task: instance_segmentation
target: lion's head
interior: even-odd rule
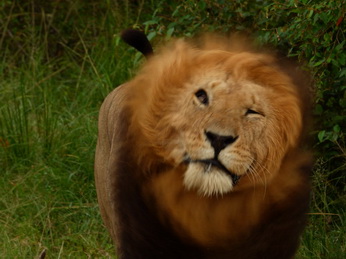
[[[136,136],[136,149],[142,165],[149,168],[157,163],[167,164],[173,168],[184,168],[183,183],[187,190],[196,190],[199,194],[207,196],[227,194],[236,188],[244,188],[250,185],[268,184],[273,176],[278,173],[283,158],[288,151],[296,148],[301,137],[303,126],[303,104],[294,81],[280,63],[280,59],[265,53],[258,53],[251,48],[243,47],[234,39],[235,45],[220,39],[216,41],[207,38],[199,45],[183,40],[178,40],[155,56],[151,57],[140,73],[130,84],[134,86],[133,95],[128,104],[132,109],[132,124],[131,128]]]

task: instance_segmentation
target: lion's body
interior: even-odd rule
[[[247,49],[233,48],[224,41],[218,45],[216,41],[208,41],[200,49],[180,40],[160,54],[151,58],[136,78],[114,90],[106,99],[100,110],[98,143],[96,152],[95,173],[99,203],[102,217],[117,247],[118,256],[125,259],[146,258],[292,258],[297,248],[299,236],[304,227],[309,195],[309,174],[310,156],[300,149],[302,135],[305,129],[304,85],[294,75],[294,69],[285,67],[274,57]]]

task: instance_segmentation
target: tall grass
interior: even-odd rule
[[[138,65],[138,54],[120,43],[117,33],[128,26],[150,20],[152,16],[157,16],[158,1],[104,1],[97,6],[91,0],[89,5],[82,1],[62,2],[63,7],[43,1],[32,1],[22,5],[17,1],[5,1],[0,4],[0,103],[0,258],[37,258],[42,252],[46,252],[48,258],[114,258],[114,250],[108,234],[102,224],[97,205],[93,176],[93,160],[97,134],[97,118],[99,106],[106,95],[116,86],[127,80],[133,74],[132,69]],[[322,160],[317,163],[313,179],[314,189],[310,223],[304,235],[298,258],[342,258],[346,251],[345,206],[345,197],[332,196],[335,178],[332,183],[328,177],[330,173]]]
[[[0,124],[1,145],[0,156],[1,165],[0,194],[0,258],[34,258],[46,248],[50,258],[59,258],[102,257],[108,255],[107,248],[111,250],[108,238],[99,218],[93,181],[93,157],[96,137],[97,109],[107,88],[112,86],[101,83],[99,78],[93,78],[93,74],[79,71],[72,62],[65,70],[60,69],[57,61],[44,62],[35,56],[28,64],[19,66],[13,75],[2,75],[1,91]],[[37,53],[45,51],[42,47],[38,46]]]
[[[342,195],[338,196],[335,183],[336,179],[332,182],[330,175],[334,174],[328,168],[325,161],[321,158],[316,161],[316,163],[313,174],[312,181],[313,191],[311,197],[311,201],[309,217],[309,223],[302,238],[301,245],[298,258],[302,258],[306,259],[313,258],[339,259],[343,258],[346,252],[346,195]]]
[[[113,258],[114,252],[108,234],[102,224],[98,209],[93,178],[93,161],[97,132],[97,118],[99,106],[104,98],[114,87],[127,79],[132,58],[130,53],[116,47],[117,40],[116,33],[123,29],[117,26],[117,21],[129,19],[129,12],[120,15],[124,9],[128,11],[128,6],[120,6],[107,12],[98,26],[104,25],[105,32],[90,43],[90,33],[95,25],[91,22],[79,21],[81,26],[71,29],[75,34],[72,38],[73,44],[64,39],[60,39],[51,35],[52,30],[58,30],[48,17],[59,8],[54,6],[50,13],[45,13],[45,9],[37,6],[37,0],[30,3],[22,6],[17,3],[9,6],[10,13],[1,12],[1,18],[7,22],[2,25],[0,76],[0,252],[0,258],[36,258],[44,251],[49,258]],[[82,4],[78,1],[66,11],[79,15],[75,5]],[[15,26],[16,16],[22,16],[23,25]],[[15,30],[19,27],[22,38],[16,39]],[[17,44],[18,50],[13,51],[13,44]],[[60,53],[51,53],[54,48]],[[54,44],[51,40],[58,40],[58,44]],[[14,37],[12,42],[8,37]]]

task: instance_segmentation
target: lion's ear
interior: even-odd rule
[[[126,29],[121,33],[121,37],[125,42],[139,51],[147,58],[153,54],[153,49],[148,39],[144,33],[140,31],[132,29]]]

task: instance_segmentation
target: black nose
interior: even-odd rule
[[[223,136],[210,132],[205,132],[207,138],[210,142],[215,151],[215,157],[225,148],[229,145],[236,141],[237,137],[229,136]]]

